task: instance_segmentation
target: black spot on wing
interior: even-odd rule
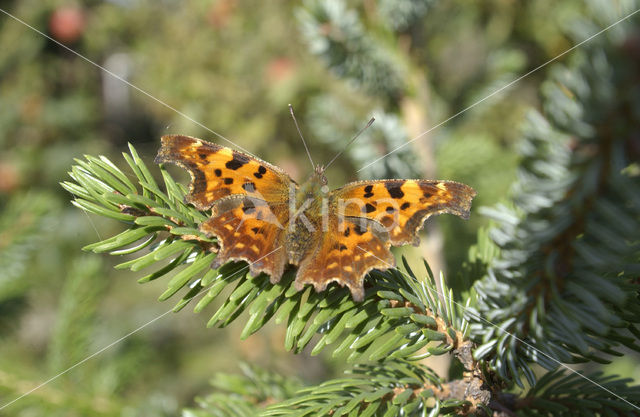
[[[364,197],[365,198],[369,198],[373,196],[374,194],[372,193],[373,185],[367,185],[364,189],[365,192]]]
[[[372,213],[370,212],[376,211],[376,207],[369,203],[365,203],[367,204],[363,207],[363,211],[367,213]]]
[[[207,158],[207,154],[203,153],[200,153],[198,154],[200,158],[204,160],[205,159]]]
[[[261,179],[263,176],[267,171],[265,167],[261,165],[255,173],[253,174],[256,178]]]
[[[385,187],[392,198],[398,199],[403,197],[404,193],[401,188],[404,183],[404,181],[398,182],[390,182],[390,181],[384,183]]]
[[[217,177],[219,177],[223,174],[222,173],[221,169],[215,169],[214,172]]]
[[[393,213],[396,209],[392,206],[388,206],[387,208],[386,206],[386,212],[389,213]],[[407,202],[406,204],[408,204]]]
[[[347,246],[343,244],[340,244],[339,246],[339,250],[342,251],[347,250]]]
[[[227,162],[226,162],[225,166],[229,169],[236,170],[238,169],[249,162],[249,158],[246,156],[241,154],[234,151],[233,154],[233,159]]]
[[[410,203],[408,202],[406,202],[402,204],[400,208],[403,210],[405,210],[410,207]]]
[[[224,184],[229,185],[233,184],[233,179],[231,178],[224,178]]]
[[[344,236],[347,237],[350,235],[350,229],[351,228],[347,227],[344,233]]]

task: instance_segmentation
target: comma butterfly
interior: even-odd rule
[[[217,237],[220,248],[212,267],[216,268],[231,260],[248,261],[252,276],[264,272],[270,275],[272,284],[278,282],[289,264],[298,266],[294,284],[298,290],[311,283],[317,291],[323,291],[332,281],[348,287],[357,302],[364,299],[363,277],[373,269],[386,270],[396,265],[389,247],[410,243],[417,245],[419,241],[417,234],[428,216],[449,212],[467,220],[475,190],[467,185],[451,181],[390,179],[353,182],[329,192],[323,166],[317,166],[307,181],[299,186],[282,169],[239,151],[183,135],[162,136],[162,144],[155,161],[173,163],[189,171],[191,178],[189,192],[185,200],[200,210],[211,210],[211,217],[199,226],[206,235]]]

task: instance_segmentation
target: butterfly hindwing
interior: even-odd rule
[[[364,217],[378,222],[384,226],[389,233],[389,238],[392,245],[401,245],[409,243],[416,245],[420,242],[417,233],[421,228],[425,219],[432,215],[443,213],[450,213],[468,219],[471,201],[476,194],[475,190],[467,185],[452,181],[420,180],[406,180],[396,179],[352,182],[330,193],[332,202],[337,208],[338,212],[345,216],[358,217]]]
[[[362,301],[364,297],[363,281],[366,274],[373,269],[385,270],[395,266],[395,260],[389,249],[390,245],[388,234],[377,222],[364,218],[340,218],[334,214],[329,216],[329,226],[322,239],[314,252],[303,260],[297,273],[295,282],[296,288],[300,289],[306,284],[312,284],[317,291],[323,291],[330,282],[336,282],[349,288],[355,301]]]
[[[287,259],[283,245],[286,229],[282,226],[287,222],[288,210],[286,204],[269,205],[265,201],[244,196],[231,196],[216,202],[212,209],[212,216],[201,225],[200,229],[209,235],[214,235],[218,237],[220,248],[213,265],[216,268],[231,260],[242,260],[247,261],[252,275],[264,272],[270,275],[273,283],[277,282],[282,275]]]
[[[178,165],[188,170],[191,176],[190,191],[186,198],[187,202],[191,203],[200,210],[209,209],[215,201],[230,195],[247,195],[263,199],[268,202],[288,202],[289,188],[294,183],[284,171],[268,163],[238,151],[188,136],[178,135],[168,135],[162,137],[162,146],[155,160],[156,163],[170,162]]]

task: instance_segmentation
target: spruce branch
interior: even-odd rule
[[[0,221],[0,304],[6,300],[21,296],[28,287],[29,282],[24,275],[39,244],[47,235],[52,228],[52,219],[60,206],[50,194],[32,192],[27,194],[17,195],[10,198],[1,206]]]
[[[639,416],[639,410],[632,405],[621,401],[609,393],[613,392],[627,399],[637,406],[640,402],[640,391],[637,386],[630,386],[631,379],[624,379],[613,376],[606,376],[601,373],[592,373],[587,376],[591,382],[577,375],[564,372],[552,371],[543,376],[525,395],[519,398],[512,397],[509,401],[512,405],[512,409],[526,416],[551,416],[562,415],[569,416],[602,415]],[[505,394],[504,398],[510,397]]]
[[[476,313],[469,316],[475,340],[481,340],[482,344],[474,354],[477,359],[485,358],[504,380],[512,380],[522,386],[520,379],[523,374],[532,386],[536,380],[528,364],[535,362],[552,371],[560,362],[571,363],[586,361],[609,362],[605,355],[621,355],[620,347],[640,351],[636,329],[640,319],[638,303],[637,262],[640,256],[640,180],[625,173],[638,157],[637,147],[638,103],[638,49],[629,47],[638,43],[638,33],[627,28],[625,36],[604,34],[577,52],[569,66],[559,65],[552,70],[550,79],[543,85],[545,116],[533,112],[529,115],[520,151],[522,158],[519,180],[514,187],[514,210],[501,205],[484,212],[499,224],[491,232],[492,239],[500,249],[500,254],[492,262],[486,276],[474,286],[479,298]],[[501,326],[507,333],[478,320],[478,316]]]
[[[357,364],[345,373],[345,377],[331,380],[317,385],[302,387],[300,382],[244,366],[242,376],[217,374],[212,383],[218,391],[198,401],[201,409],[188,409],[189,415],[204,417],[224,415],[299,416],[303,415],[362,416],[378,415],[437,416],[574,416],[595,415],[640,416],[634,405],[640,404],[640,389],[629,384],[630,380],[594,373],[587,375],[588,380],[562,371],[547,372],[533,387],[518,393],[506,389],[496,381],[490,386],[491,382],[468,376],[462,379],[445,382],[425,366],[414,362],[392,359],[375,364]],[[612,392],[629,399],[630,403],[621,402]]]
[[[406,69],[402,64],[403,60],[396,54],[393,48],[385,46],[384,38],[374,38],[366,29],[355,10],[349,8],[344,0],[332,0],[328,1],[306,0],[302,8],[298,9],[298,18],[302,26],[302,31],[307,38],[312,52],[322,57],[329,69],[339,76],[348,80],[355,86],[365,89],[369,94],[389,100],[395,101],[404,94],[403,88]]]
[[[483,408],[488,398],[488,392],[478,387],[463,386],[464,382],[444,383],[427,367],[416,363],[394,360],[390,360],[380,364],[361,364],[348,371],[346,377],[332,380],[314,387],[308,387],[296,393],[295,397],[267,408],[261,415],[268,416],[283,416],[302,415],[363,416],[382,415],[386,416],[405,415],[427,415],[431,416],[446,415],[470,415]]]
[[[253,416],[330,415],[334,416],[351,415],[365,416],[376,415],[424,415],[429,412],[431,416],[462,413],[467,414],[473,409],[486,409],[481,405],[489,394],[486,390],[469,388],[470,383],[459,381],[444,383],[428,368],[422,365],[404,361],[392,360],[379,364],[359,364],[347,371],[344,377],[314,386],[303,387],[299,381],[286,378],[254,368],[242,366],[242,375],[217,374],[211,384],[218,390],[204,398],[197,399],[199,409],[187,409],[186,414],[200,417],[223,416]],[[460,401],[459,396],[466,399]]]
[[[253,417],[257,415],[267,406],[293,397],[302,386],[301,382],[295,379],[283,377],[275,373],[266,371],[257,367],[239,363],[242,375],[234,375],[222,373],[216,374],[209,383],[217,390],[205,397],[195,398],[199,408],[188,408],[183,411],[183,415],[197,417],[220,416],[239,416]]]
[[[91,343],[94,338],[96,329],[96,314],[102,294],[106,287],[107,283],[102,272],[103,268],[101,259],[84,255],[77,258],[71,263],[68,277],[62,289],[60,300],[60,305],[51,337],[51,346],[48,351],[48,360],[50,368],[54,370],[66,369],[85,358],[92,347]]]

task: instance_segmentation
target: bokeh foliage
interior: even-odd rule
[[[415,361],[458,351],[460,340],[480,348],[469,364],[499,391],[493,400],[524,415],[634,414],[634,409],[578,377],[552,369],[556,364],[528,348],[522,340],[565,362],[582,362],[594,380],[628,400],[638,402],[637,318],[638,206],[638,19],[623,24],[563,58],[564,63],[545,67],[374,165],[359,169],[637,8],[636,1],[486,2],[408,0],[271,2],[222,0],[189,2],[25,0],[0,2],[3,8],[202,124],[198,125],[0,13],[0,371],[0,406],[170,309],[154,300],[180,296],[175,311],[189,305],[206,314],[167,316],[2,411],[10,415],[176,415],[239,415],[305,413],[316,415],[330,409],[346,413],[463,413],[481,406],[442,395],[463,385],[462,364],[441,376]],[[441,218],[448,282],[436,280],[424,269],[373,275],[365,303],[352,303],[346,292],[336,287],[321,295],[292,291],[287,280],[273,287],[264,277],[248,278],[237,264],[209,272],[206,240],[195,228],[204,215],[181,203],[185,174],[157,170],[151,163],[161,134],[176,132],[221,141],[208,127],[303,180],[309,168],[285,105],[293,104],[317,163],[329,160],[372,115],[378,120],[328,173],[334,187],[357,176],[382,178],[431,175],[470,183],[480,192],[473,207],[488,206],[492,224],[476,210],[470,222]],[[616,373],[636,377],[635,383],[611,375],[610,367],[600,365],[624,354]],[[251,363],[240,378],[231,375],[242,359]],[[518,335],[520,342],[483,321],[487,319]],[[80,246],[99,252],[115,252],[115,257],[80,253]],[[435,295],[436,288],[451,288],[447,303]],[[208,317],[211,325],[229,326],[229,330],[204,330]],[[208,377],[221,371],[213,380],[214,394],[206,384]],[[72,201],[92,214],[84,215],[67,202]],[[132,275],[149,284],[136,287]],[[259,369],[277,369],[282,376]]]

